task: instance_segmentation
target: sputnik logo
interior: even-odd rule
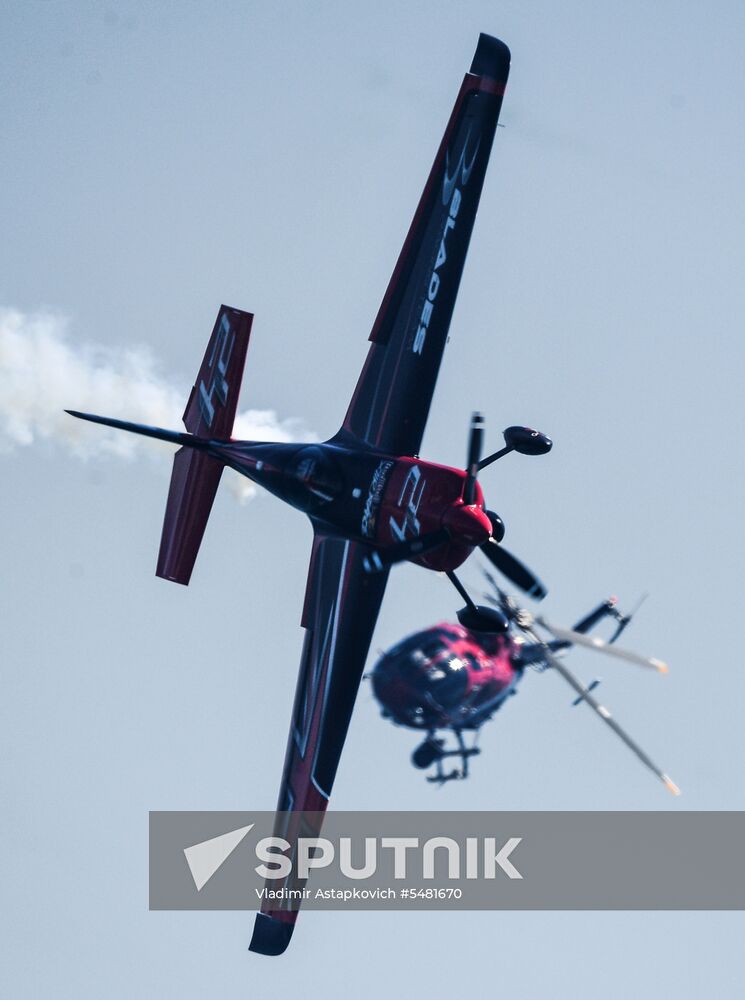
[[[198,893],[212,877],[243,840],[255,824],[250,824],[188,847],[183,850]]]
[[[461,845],[449,837],[434,836],[422,841],[417,837],[365,837],[365,863],[363,869],[352,867],[352,837],[340,837],[337,842],[317,836],[299,838],[295,846],[281,837],[271,836],[260,839],[255,848],[256,857],[261,863],[254,869],[260,877],[270,880],[286,880],[295,870],[299,879],[306,880],[313,869],[328,868],[336,862],[340,875],[356,880],[372,877],[377,871],[378,849],[393,851],[395,879],[407,878],[407,853],[411,851],[421,856],[423,879],[435,878],[435,850],[446,849],[448,854],[448,878],[461,878]],[[253,823],[183,849],[197,892],[201,891],[254,827]],[[472,838],[465,841],[465,870],[467,878],[477,878],[479,870],[479,854],[483,854],[483,879],[495,879],[499,870],[510,879],[523,879],[522,875],[508,858],[521,841],[520,837],[508,838],[498,851],[498,840],[493,837]]]

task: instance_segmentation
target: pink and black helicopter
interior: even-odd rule
[[[469,759],[481,753],[477,743],[481,727],[514,695],[527,667],[539,672],[553,667],[576,691],[573,706],[584,702],[607,724],[674,795],[680,790],[591,694],[600,682],[596,679],[586,686],[562,663],[561,656],[576,643],[666,674],[666,663],[613,645],[631,621],[634,612],[624,616],[618,609],[616,597],[609,598],[575,624],[572,629],[558,627],[522,608],[500,588],[492,575],[485,573],[493,592],[486,597],[495,607],[477,609],[464,591],[467,604],[458,614],[459,624],[443,622],[405,638],[380,657],[369,676],[383,716],[396,724],[426,733],[426,738],[412,753],[413,766],[426,770],[434,765],[435,770],[426,780],[437,783],[469,777]],[[587,634],[607,617],[617,622],[608,641]],[[443,762],[454,757],[461,765],[446,771]]]

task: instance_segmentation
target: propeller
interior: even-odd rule
[[[501,574],[507,578],[510,582],[535,600],[541,600],[547,595],[547,588],[535,574],[511,553],[492,537],[480,547],[482,553]]]
[[[463,493],[463,503],[468,506],[475,503],[478,472],[504,454],[514,451],[531,455],[543,454],[550,450],[552,443],[546,436],[529,428],[515,426],[505,429],[504,434],[506,447],[485,460],[481,460],[484,432],[484,419],[481,413],[476,412],[472,415],[469,435],[466,471],[467,475]],[[547,595],[547,589],[540,579],[519,560],[501,545],[505,530],[503,520],[493,511],[485,511],[492,525],[492,536],[479,547],[488,560],[515,586],[536,600],[540,600]]]
[[[388,547],[371,551],[362,562],[367,573],[381,572],[398,563],[418,557],[456,538],[474,546],[479,546],[488,560],[515,586],[538,601],[546,596],[547,589],[537,576],[501,545],[505,530],[503,520],[492,511],[485,511],[477,501],[477,483],[479,471],[503,455],[513,451],[529,455],[545,454],[552,446],[551,440],[541,433],[525,427],[513,426],[504,431],[506,447],[483,461],[481,457],[484,435],[484,419],[482,413],[474,412],[471,419],[468,442],[466,473],[461,503],[453,504],[445,513],[441,528],[426,535],[413,538]],[[486,538],[490,526],[492,535]]]
[[[483,445],[484,421],[483,415],[477,412],[472,415],[468,446],[468,456],[466,469],[467,475],[463,495],[464,505],[471,505],[475,503],[476,493],[476,487],[480,458]]]

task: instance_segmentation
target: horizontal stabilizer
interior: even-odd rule
[[[183,447],[175,456],[164,521],[156,574],[160,577],[184,585],[188,585],[221,477],[223,466],[221,462],[202,452]]]

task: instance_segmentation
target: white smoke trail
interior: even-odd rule
[[[12,309],[0,308],[0,452],[7,452],[45,440],[62,446],[75,456],[85,461],[106,455],[130,459],[146,453],[169,465],[174,448],[166,443],[74,419],[63,411],[67,407],[172,429],[180,429],[190,382],[180,391],[159,375],[152,355],[144,348],[124,349],[72,344],[67,335],[68,321],[52,313],[26,314]],[[241,439],[285,441],[318,440],[297,419],[279,420],[272,410],[245,410],[236,416],[234,436]],[[225,479],[232,493],[242,501],[256,494],[254,485],[229,470]]]

